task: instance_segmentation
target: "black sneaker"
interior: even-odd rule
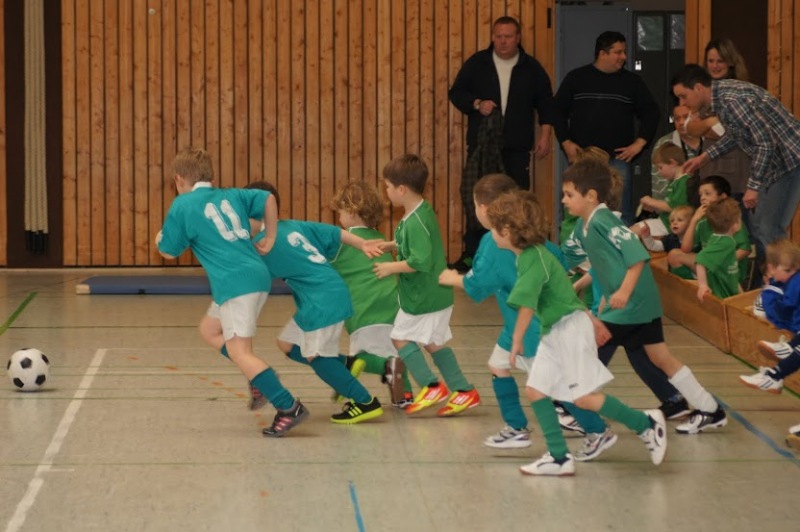
[[[249,387],[250,391],[250,397],[248,401],[248,410],[255,411],[260,409],[267,405],[268,401],[258,389],[250,383]]]
[[[684,423],[676,427],[676,431],[681,434],[696,434],[705,430],[715,428],[719,428],[727,425],[727,417],[722,407],[718,407],[716,411],[712,413],[704,412],[697,410],[693,411],[688,420]]]
[[[679,400],[673,400],[669,399],[665,401],[659,406],[659,410],[661,410],[667,420],[673,420],[682,418],[688,415],[692,412],[687,402],[683,397]]]
[[[281,437],[291,429],[305,420],[309,416],[308,412],[299,400],[295,400],[291,408],[287,410],[278,410],[274,418],[272,425],[262,430],[263,435],[269,437]]]
[[[472,267],[473,261],[473,257],[463,254],[455,263],[448,264],[448,268],[457,270],[460,273],[466,273],[470,271]]]
[[[381,405],[377,398],[373,397],[369,403],[346,402],[341,413],[331,416],[331,422],[339,424],[353,424],[379,417],[384,413]]]

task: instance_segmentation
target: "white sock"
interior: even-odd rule
[[[710,413],[714,412],[720,407],[711,394],[700,385],[688,366],[684,365],[681,369],[672,376],[669,381],[687,400],[691,404],[696,408],[703,412]]]

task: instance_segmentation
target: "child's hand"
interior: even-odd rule
[[[381,251],[386,252],[393,251],[396,247],[396,243],[393,239],[392,241],[379,241],[379,247]]]
[[[596,342],[598,347],[602,346],[610,340],[612,335],[606,326],[599,319],[594,316],[590,315],[594,330]]]
[[[262,255],[266,255],[271,250],[274,245],[275,241],[275,236],[271,237],[270,238],[269,234],[254,244],[258,252]]]
[[[629,293],[625,293],[621,290],[619,290],[610,296],[609,304],[612,309],[620,309],[625,307],[629,301],[630,295]]]
[[[381,262],[373,265],[373,271],[380,280],[394,274],[392,267],[394,263],[390,262]]]
[[[374,239],[372,240],[365,240],[362,246],[362,251],[367,257],[372,258],[377,257],[385,253],[380,244],[386,241],[379,239]]]
[[[643,239],[647,238],[651,236],[650,228],[648,224],[644,222],[640,222],[640,225],[639,236]]]
[[[440,285],[451,286],[457,286],[458,282],[461,275],[457,270],[453,269],[446,269],[441,272],[438,281]]]
[[[697,292],[697,296],[700,302],[704,302],[703,301],[706,295],[708,295],[712,293],[711,289],[706,285],[699,285]]]
[[[692,218],[692,221],[696,223],[698,221],[704,217],[705,217],[707,209],[707,205],[700,205],[696,210]]]
[[[652,197],[648,195],[644,195],[640,200],[640,204],[647,210],[651,210],[652,208],[651,204],[652,200]]]
[[[521,341],[517,340],[512,340],[512,346],[510,352],[509,363],[512,368],[516,368],[516,359],[517,355],[521,355],[523,350],[523,346]]]

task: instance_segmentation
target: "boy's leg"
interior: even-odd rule
[[[415,342],[399,341],[394,341],[399,354],[410,374],[420,387],[428,387],[437,386],[439,382],[437,377],[431,370],[427,363],[421,350]]]
[[[431,353],[433,360],[451,391],[447,404],[437,412],[437,416],[447,417],[456,415],[468,409],[479,405],[480,397],[474,386],[467,381],[456,359],[454,352],[448,346],[427,345],[426,349]]]
[[[569,453],[558,419],[558,415],[552,402],[549,398],[534,388],[526,386],[526,394],[543,434],[548,452],[538,460],[530,464],[520,467],[520,471],[524,474],[533,475],[572,476],[575,471],[574,461]]]
[[[760,352],[766,356],[778,362],[788,357],[793,353],[800,353],[800,335],[795,335],[792,339],[786,342],[783,335],[778,342],[759,341],[757,345]]]
[[[783,386],[783,380],[800,369],[800,352],[794,350],[791,355],[781,361],[773,368],[769,368],[761,367],[758,373],[751,375],[740,375],[739,380],[748,386],[775,394],[781,393]]]

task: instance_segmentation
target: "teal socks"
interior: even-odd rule
[[[372,400],[372,396],[368,390],[356,379],[352,375],[344,365],[336,358],[318,356],[311,361],[310,366],[321,379],[340,395],[353,400],[358,403],[368,403]]]
[[[439,370],[451,392],[454,391],[469,391],[475,388],[466,380],[451,348],[447,347],[443,347],[432,354],[432,359]]]
[[[280,382],[277,375],[272,368],[267,368],[252,379],[251,384],[255,387],[272,403],[274,407],[280,410],[288,410],[293,406],[295,399],[292,395]]]
[[[503,420],[509,426],[517,430],[526,429],[528,425],[528,421],[521,405],[518,387],[513,377],[501,377],[493,376],[492,381],[493,388],[495,393]]]
[[[415,342],[410,342],[398,351],[400,356],[414,380],[421,386],[429,386],[438,384],[438,379],[429,367],[421,350]]]

